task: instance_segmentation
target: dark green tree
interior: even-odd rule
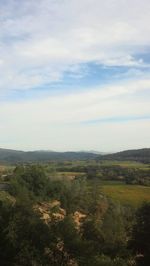
[[[132,238],[130,242],[130,248],[131,246],[133,250],[135,255],[136,255],[137,265],[144,266],[149,266],[150,264],[150,203],[144,203],[138,210],[136,214],[136,222],[134,226],[133,225]]]

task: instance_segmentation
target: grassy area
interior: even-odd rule
[[[143,201],[150,201],[150,187],[141,186],[135,185],[128,185],[116,183],[112,184],[103,184],[102,186],[102,190],[105,195],[113,199],[114,200],[124,204],[129,204],[135,207],[137,207],[142,204]]]
[[[134,161],[116,161],[108,160],[106,161],[102,161],[101,164],[105,166],[112,166],[110,165],[114,166],[116,165],[127,168],[139,168],[146,169],[150,167],[150,165],[148,164],[146,164]]]

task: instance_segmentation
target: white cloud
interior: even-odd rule
[[[41,123],[55,123],[53,124],[62,123],[76,123],[88,120],[101,118],[105,118],[113,116],[118,116],[137,115],[137,116],[150,114],[150,108],[145,95],[144,100],[135,98],[137,94],[140,93],[150,92],[150,79],[148,80],[130,81],[125,84],[105,86],[103,87],[92,88],[83,92],[77,92],[58,95],[52,96],[45,99],[32,100],[28,101],[23,101],[16,103],[12,103],[8,102],[1,104],[1,108],[0,113],[3,118],[3,113],[3,111],[9,114],[5,121],[9,121],[9,116],[13,116],[17,118],[16,120],[23,121],[23,123],[29,123],[27,118],[29,115],[29,122],[32,117]],[[6,117],[5,113],[4,117]]]
[[[145,119],[137,121],[116,123],[115,122],[90,125],[82,123],[90,120],[105,119],[113,117],[147,117],[150,113],[149,101],[145,96],[146,90],[148,95],[150,91],[150,80],[139,80],[139,82],[132,82],[118,86],[111,86],[103,88],[90,89],[89,91],[72,93],[63,95],[52,96],[46,99],[34,100],[12,103],[5,102],[1,104],[0,113],[0,128],[3,146],[12,148],[16,147],[26,149],[40,148],[61,150],[66,149],[91,149],[107,150],[114,149],[122,149],[125,147],[139,147],[143,145],[147,145],[149,141],[150,123]]]
[[[0,95],[8,95],[10,91],[23,90],[29,90],[35,87],[41,87],[54,81],[62,81],[64,73],[69,72],[71,76],[79,78],[88,72],[87,65],[90,61],[105,67],[118,66],[125,66],[129,67],[128,71],[121,76],[125,78],[120,83],[119,76],[116,83],[105,86],[91,87],[85,90],[81,88],[76,91],[57,94],[45,98],[14,102],[1,100],[0,107],[0,129],[2,142],[0,146],[15,148],[31,149],[40,148],[63,150],[84,149],[111,150],[146,146],[149,142],[150,125],[146,119],[121,123],[117,122],[90,125],[83,122],[114,117],[146,117],[150,114],[149,99],[150,93],[149,64],[144,62],[142,58],[137,59],[135,55],[144,53],[150,45],[150,0],[104,0],[29,0],[24,1],[14,0],[7,0],[0,3]]]
[[[134,58],[134,54],[141,52],[142,47],[146,47],[150,45],[150,30],[149,26],[150,20],[150,4],[149,0],[139,1],[141,0],[108,0],[104,1],[96,0],[67,0],[59,1],[49,0],[29,1],[7,0],[1,7],[0,34],[0,89],[3,90],[32,88],[32,87],[41,86],[48,82],[59,80],[65,71],[71,69],[73,65],[95,61],[107,65],[118,65],[134,67],[143,65],[142,60]]]

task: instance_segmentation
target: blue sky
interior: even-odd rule
[[[136,148],[149,147],[150,143],[150,29],[150,0],[125,0],[79,0],[29,0],[24,1],[14,0],[0,0],[0,122],[1,139],[0,137],[0,147],[27,150],[39,149],[68,150],[86,150],[113,151]]]

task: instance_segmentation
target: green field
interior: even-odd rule
[[[145,201],[149,201],[150,203],[150,187],[134,185],[128,185],[117,183],[112,182],[114,183],[108,182],[110,183],[106,183],[102,184],[102,192],[107,196],[118,202],[122,203],[123,204],[127,204],[137,207],[143,203]]]
[[[102,160],[101,165],[106,166],[116,166],[114,165],[127,168],[137,168],[146,169],[150,167],[150,165],[149,164],[145,164],[140,162],[132,161],[120,161],[106,160],[108,161],[103,161]]]

